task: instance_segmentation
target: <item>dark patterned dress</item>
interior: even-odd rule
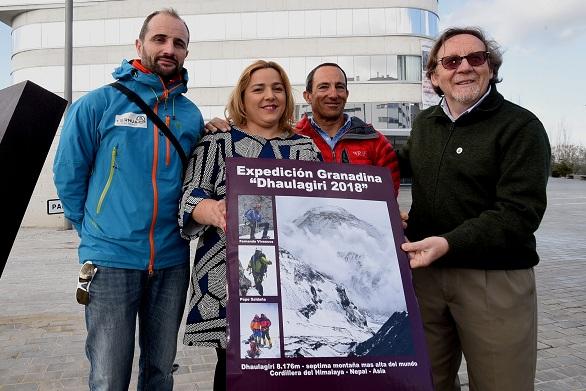
[[[281,138],[267,139],[249,135],[235,126],[228,132],[220,132],[204,136],[191,157],[186,174],[179,214],[179,223],[182,236],[187,239],[193,239],[201,236],[196,251],[190,284],[189,307],[183,344],[226,348],[226,303],[227,299],[226,276],[226,249],[225,236],[220,228],[199,224],[192,219],[191,214],[196,205],[204,199],[220,200],[225,198],[226,189],[225,182],[225,159],[229,157],[239,157],[308,160],[313,161],[321,161],[321,155],[311,139],[289,132]]]

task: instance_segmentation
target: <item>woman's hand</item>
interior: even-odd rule
[[[211,199],[204,199],[192,210],[192,218],[201,225],[209,225],[217,227],[221,229],[225,232],[226,230],[226,205],[225,200],[218,201]]]

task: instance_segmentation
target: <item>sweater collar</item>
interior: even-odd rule
[[[480,115],[483,113],[489,113],[498,109],[504,100],[503,96],[497,91],[496,85],[491,84],[490,88],[486,95],[482,97],[480,101],[470,108],[453,121],[444,111],[441,102],[434,107],[428,117],[441,117],[452,121],[453,122],[458,122],[471,116]]]
[[[454,122],[460,117],[464,115],[465,115],[473,110],[482,103],[489,94],[491,91],[492,86],[490,84],[489,87],[485,94],[481,97],[478,101],[468,108],[457,117],[455,117],[451,114],[447,101],[444,96],[441,100],[439,104],[448,118],[453,122]]]

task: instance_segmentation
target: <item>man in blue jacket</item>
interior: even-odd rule
[[[246,223],[250,228],[250,239],[255,239],[256,229],[257,225],[258,226],[263,229],[262,239],[268,239],[268,235],[269,223],[266,222],[262,223],[263,216],[261,210],[261,205],[257,203],[254,207],[249,209],[245,212],[244,217],[246,219]]]
[[[72,222],[80,237],[79,253],[80,263],[91,261],[96,271],[89,287],[89,300],[85,309],[87,332],[86,353],[91,364],[89,382],[90,390],[128,390],[133,360],[136,318],[138,314],[140,351],[138,390],[171,390],[173,386],[172,368],[176,352],[177,335],[184,308],[189,274],[189,245],[180,237],[177,220],[178,201],[181,194],[183,165],[178,152],[169,140],[129,98],[111,86],[104,86],[87,94],[72,105],[65,121],[54,164],[54,180],[67,218]],[[113,78],[140,96],[167,125],[188,156],[202,134],[203,122],[199,109],[183,95],[187,90],[187,72],[182,66],[188,53],[189,31],[185,23],[173,9],[166,9],[152,13],[146,18],[135,46],[140,59],[125,61],[113,72]]]

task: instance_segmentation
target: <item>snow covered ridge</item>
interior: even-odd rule
[[[384,240],[382,235],[379,230],[372,225],[358,218],[342,207],[334,206],[321,206],[312,208],[293,221],[293,224],[300,229],[305,229],[313,234],[317,234],[323,236],[331,234],[340,229],[344,229],[343,225],[362,231],[375,239],[378,243],[384,244]]]
[[[413,345],[403,289],[390,228],[386,235],[367,221],[368,217],[360,218],[343,207],[334,204],[311,207],[289,221],[280,221],[279,244],[279,255],[284,347],[285,357],[317,357],[386,356],[413,354]],[[373,209],[364,213],[382,213],[373,202]],[[277,202],[279,210],[279,196]]]

